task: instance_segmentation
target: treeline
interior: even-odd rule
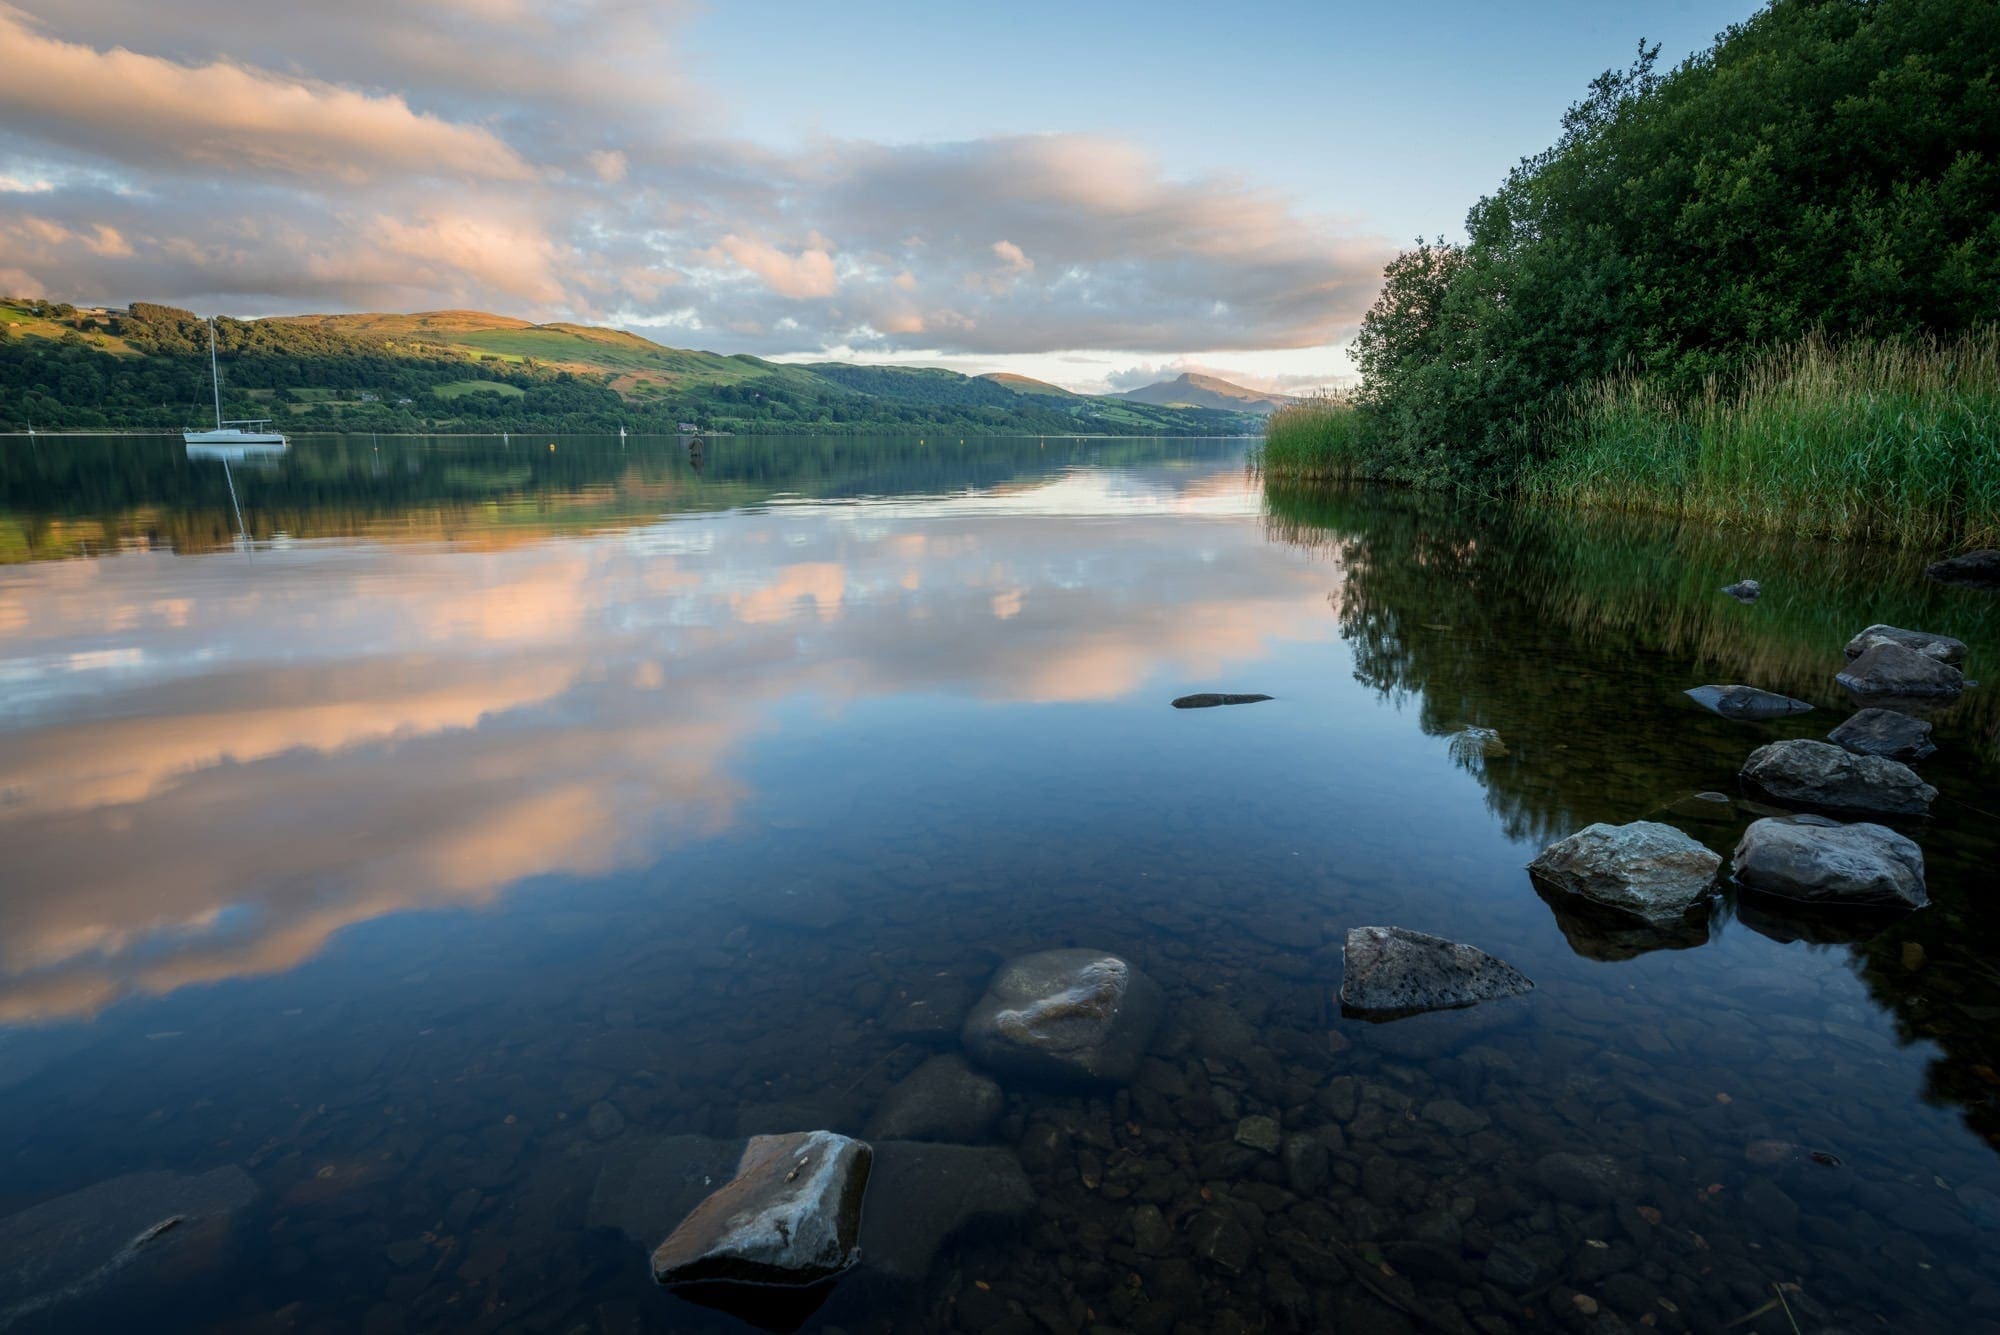
[[[1243,420],[1234,414],[1196,410],[1102,408],[1089,401],[1020,397],[998,385],[949,373],[827,365],[732,383],[698,383],[626,399],[606,375],[489,359],[460,348],[389,342],[300,321],[215,321],[225,418],[274,418],[285,430],[407,433],[512,431],[581,434],[618,430],[672,433],[684,421],[711,432],[742,434],[1116,434],[1219,435],[1240,432]],[[140,301],[124,314],[98,316],[64,305],[36,301],[10,303],[28,317],[65,326],[60,338],[18,333],[0,321],[0,432],[173,429],[212,418],[207,326],[189,311]]]
[[[1778,0],[1666,74],[1645,44],[1629,69],[1604,73],[1564,118],[1558,143],[1517,166],[1500,188],[1470,209],[1465,245],[1425,241],[1397,258],[1353,348],[1364,378],[1350,415],[1320,410],[1318,467],[1432,487],[1502,491],[1591,435],[1592,408],[1608,383],[1641,381],[1660,403],[1726,402],[1772,379],[1772,365],[1809,340],[1836,351],[1862,342],[1935,352],[1920,378],[1934,381],[1951,351],[2000,315],[2000,5],[1962,0]],[[1988,391],[1955,383],[1946,365],[1942,393]],[[1680,432],[1680,449],[1699,452],[1699,432]]]

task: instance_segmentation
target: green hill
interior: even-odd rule
[[[722,432],[1200,435],[1239,434],[1254,425],[1245,415],[1079,396],[1018,377],[973,377],[927,368],[775,363],[755,357],[666,347],[627,331],[566,323],[537,324],[477,311],[454,310],[408,314],[306,315],[215,321],[226,415],[273,418],[288,429],[440,432],[674,430],[682,423]],[[82,309],[38,300],[0,299],[0,431],[173,428],[208,417],[207,328],[190,311],[141,302],[128,309]]]
[[[1000,385],[1018,394],[1034,397],[1073,398],[1081,397],[1074,392],[1049,383],[1018,374],[997,372],[983,374],[980,378]]]

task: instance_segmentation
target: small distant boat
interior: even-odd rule
[[[185,429],[183,433],[184,443],[189,446],[220,447],[224,449],[256,446],[267,447],[284,447],[289,443],[281,432],[255,429],[269,426],[270,419],[223,419],[219,393],[219,372],[216,356],[216,343],[213,319],[207,321],[210,338],[211,374],[217,426],[212,430]]]

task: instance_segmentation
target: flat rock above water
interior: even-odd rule
[[[1850,662],[1878,644],[1893,643],[1945,664],[1956,666],[1963,662],[1967,647],[1963,642],[1952,637],[1921,631],[1909,630],[1882,624],[1868,626],[1845,645],[1845,656]]]
[[[1674,922],[1703,902],[1714,884],[1722,863],[1719,856],[1673,826],[1651,821],[1637,821],[1622,825],[1595,823],[1549,846],[1528,865],[1532,874],[1558,890],[1648,921]]]
[[[1911,815],[1926,815],[1938,792],[1905,764],[1877,756],[1858,755],[1830,743],[1794,738],[1760,747],[1750,755],[1740,774],[1745,781],[1781,803],[1851,812]]]
[[[869,1145],[828,1131],[751,1137],[728,1180],[697,1204],[652,1254],[653,1277],[664,1286],[716,1282],[805,1288],[841,1274],[854,1263],[873,1152]]]
[[[1340,997],[1344,1008],[1366,1018],[1388,1019],[1428,1011],[1463,1007],[1532,990],[1533,983],[1510,965],[1474,947],[1399,927],[1365,926],[1349,930],[1343,953],[1343,978]]]
[[[1873,707],[1859,710],[1828,734],[1828,741],[1858,755],[1871,755],[1906,763],[1922,760],[1935,753],[1936,748],[1931,739],[1933,726],[1930,722],[1894,710]]]
[[[1734,719],[1758,721],[1788,716],[1809,711],[1814,707],[1807,702],[1746,685],[1706,685],[1689,689],[1683,693],[1702,706],[1723,717]]]
[[[1747,828],[1732,855],[1735,878],[1747,888],[1783,898],[1825,906],[1871,908],[1915,908],[1927,905],[1922,851],[1911,839],[1880,825],[1865,822],[1844,824],[1820,816],[1802,816],[1758,819]]]
[[[1067,1083],[1129,1083],[1164,1012],[1164,994],[1146,975],[1115,954],[1085,949],[1059,949],[1021,956],[1002,965],[966,1020],[961,1037],[967,1053],[979,1064],[1002,1074]]]
[[[1848,667],[1835,676],[1837,681],[1858,697],[1891,697],[1901,699],[1954,699],[1965,689],[1965,677],[1959,669],[1899,642],[1881,639],[1849,662]]]
[[[1178,709],[1193,709],[1248,704],[1268,701],[1274,698],[1265,694],[1198,693],[1177,698],[1172,701],[1172,707]]]

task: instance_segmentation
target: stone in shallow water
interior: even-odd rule
[[[1164,1009],[1164,998],[1157,985],[1125,960],[1105,952],[1082,949],[1060,949],[1021,956],[1002,965],[964,1023],[962,1042],[975,1062],[1004,1074],[1066,1082],[1124,1084],[1133,1078]]]
[[[1567,1203],[1587,1207],[1607,1205],[1633,1191],[1632,1178],[1617,1161],[1605,1155],[1558,1152],[1543,1156],[1535,1165],[1534,1178],[1550,1194]]]
[[[1002,1108],[1002,1091],[996,1082],[970,1068],[956,1053],[931,1057],[885,1095],[868,1128],[869,1140],[928,1140],[968,1143],[985,1139]]]
[[[1958,639],[1928,632],[1908,630],[1882,624],[1868,626],[1845,645],[1845,656],[1850,662],[1880,643],[1895,643],[1945,664],[1956,666],[1963,662],[1967,646]]]
[[[1926,574],[1932,581],[1972,588],[2000,590],[2000,550],[1984,549],[1970,552],[1933,563],[1926,568]]]
[[[160,1171],[128,1174],[34,1205],[0,1220],[0,1328],[80,1330],[100,1328],[89,1314],[99,1303],[119,1305],[143,1294],[158,1297],[177,1281],[219,1264],[234,1215],[256,1199],[258,1187],[242,1169],[231,1166],[189,1175]]]
[[[1927,905],[1922,852],[1914,842],[1886,827],[1869,823],[1842,824],[1819,816],[1758,819],[1745,830],[1732,858],[1737,881],[1752,890],[1813,904],[1875,908],[1915,908]]]
[[[1744,780],[1780,802],[1835,810],[1912,815],[1925,815],[1938,792],[1904,764],[1876,756],[1857,755],[1828,743],[1799,738],[1766,745],[1751,753],[1740,774]]]
[[[869,1205],[861,1230],[862,1263],[859,1277],[918,1284],[928,1275],[937,1251],[950,1239],[1012,1229],[1033,1213],[1036,1197],[1015,1155],[998,1148],[890,1141],[876,1144]]]
[[[1932,723],[1894,710],[1870,707],[1859,711],[1834,729],[1827,738],[1830,742],[1856,754],[1878,756],[1906,763],[1925,759],[1937,750],[1931,739]]]
[[[1282,1131],[1278,1123],[1270,1117],[1258,1115],[1241,1118],[1234,1135],[1235,1143],[1270,1154],[1277,1154],[1282,1141]]]
[[[1472,946],[1397,927],[1368,926],[1349,929],[1343,953],[1344,970],[1340,996],[1344,1009],[1365,1017],[1389,1019],[1425,1011],[1463,1007],[1532,990],[1533,983],[1512,966]]]
[[[1813,708],[1809,703],[1779,694],[1741,684],[1721,685],[1711,684],[1688,689],[1684,694],[1710,711],[1727,718],[1743,720],[1763,720],[1788,716],[1809,711]]]
[[[1692,949],[1707,944],[1711,935],[1711,916],[1706,899],[1698,909],[1676,919],[1649,920],[1621,910],[1611,909],[1554,887],[1537,877],[1533,885],[1539,897],[1549,906],[1568,945],[1579,957],[1608,962],[1622,961],[1655,951]]]
[[[1719,856],[1674,827],[1657,822],[1637,821],[1623,825],[1593,824],[1548,847],[1529,864],[1530,872],[1553,888],[1649,921],[1674,922],[1705,901],[1722,863]]]
[[[1836,681],[1857,696],[1949,700],[1957,697],[1966,687],[1965,677],[1959,669],[1899,642],[1884,640],[1875,643],[1855,658],[1836,677]]]
[[[837,1276],[854,1264],[860,1233],[862,1202],[874,1157],[870,1146],[827,1131],[750,1138],[730,1180],[697,1205],[652,1254],[655,1281],[670,1286],[711,1283],[806,1287]]]
[[[1198,693],[1177,698],[1172,701],[1172,707],[1179,709],[1207,708],[1221,706],[1247,704],[1267,701],[1273,698],[1267,694]]]
[[[1759,581],[1746,579],[1725,587],[1721,591],[1741,602],[1747,603],[1754,602],[1761,594],[1761,587]]]

